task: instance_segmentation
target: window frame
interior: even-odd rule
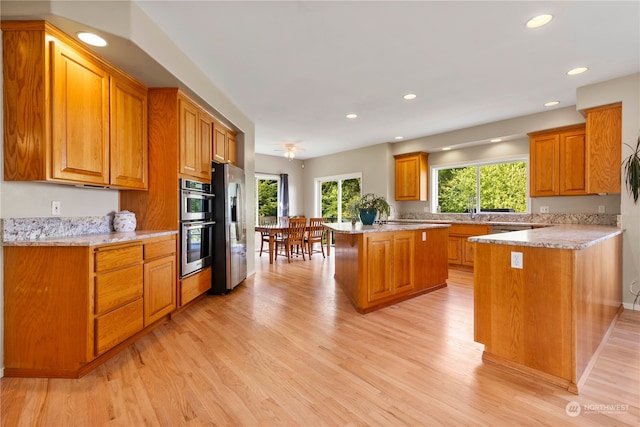
[[[439,204],[438,195],[438,172],[443,169],[450,169],[468,167],[476,167],[476,193],[475,191],[476,212],[479,214],[484,213],[480,209],[481,202],[480,197],[480,167],[490,165],[519,162],[525,162],[526,174],[526,185],[525,192],[526,212],[500,212],[501,215],[527,214],[531,214],[531,198],[529,193],[530,185],[530,168],[529,155],[522,154],[498,158],[487,159],[475,161],[467,161],[442,164],[435,166],[430,166],[430,180],[429,199],[430,197],[429,207],[431,212],[436,213]],[[484,212],[487,213],[495,213],[493,212]]]
[[[273,180],[277,182],[277,206],[280,206],[281,199],[280,188],[280,176],[276,174],[254,173],[255,198],[255,225],[259,224],[259,189],[258,180]]]
[[[338,181],[338,204],[337,208],[338,222],[342,221],[342,181],[349,179],[360,179],[360,190],[362,196],[362,172],[351,173],[314,178],[314,216],[321,216],[322,204],[322,183],[330,181]]]

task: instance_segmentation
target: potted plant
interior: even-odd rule
[[[352,213],[357,213],[362,221],[363,225],[372,225],[376,218],[376,216],[380,216],[383,214],[390,215],[390,206],[384,197],[378,196],[372,193],[368,193],[353,201],[350,207]]]
[[[634,200],[634,204],[637,203],[640,193],[640,137],[639,135],[635,150],[623,161],[624,171],[624,178],[627,189],[632,195]],[[629,147],[633,149],[630,145],[625,143]]]

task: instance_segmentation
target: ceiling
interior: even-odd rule
[[[297,158],[310,158],[375,144],[416,138],[573,105],[578,87],[640,72],[640,2],[583,2],[381,1],[254,1],[134,1],[212,81],[255,123],[257,153],[280,156],[285,145],[293,143],[299,150]],[[525,21],[543,13],[551,13],[555,18],[546,27],[526,29]],[[580,65],[590,68],[586,73],[570,77],[565,72]],[[543,107],[547,101],[561,101],[556,107]],[[418,96],[412,101],[402,99],[408,92]],[[348,113],[358,114],[357,119],[346,119]]]

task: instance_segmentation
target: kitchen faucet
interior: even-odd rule
[[[470,216],[472,220],[476,218],[476,204],[475,195],[473,194],[469,194],[468,199],[468,206],[467,210],[470,214]]]

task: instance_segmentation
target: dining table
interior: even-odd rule
[[[269,263],[273,265],[275,250],[275,240],[277,235],[284,232],[289,226],[282,224],[273,224],[255,225],[255,232],[265,233],[269,233]],[[330,240],[328,235],[326,240],[327,248],[327,256],[331,255],[330,254]]]

